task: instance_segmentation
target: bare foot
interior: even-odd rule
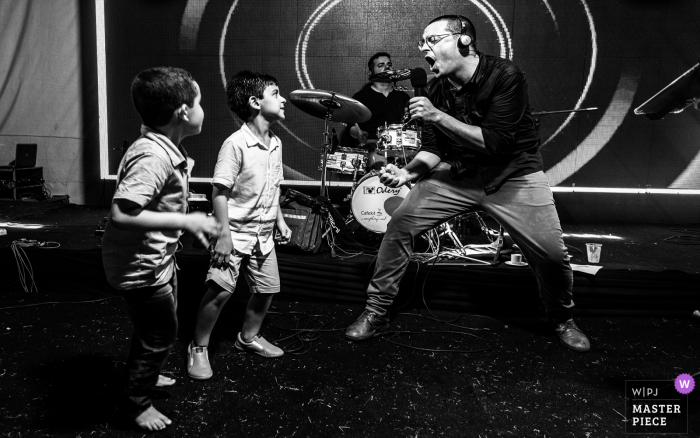
[[[146,430],[153,431],[158,431],[163,429],[168,425],[172,424],[172,421],[164,415],[158,411],[152,406],[151,406],[134,419],[138,426]]]
[[[159,375],[158,380],[156,384],[156,387],[164,387],[171,386],[175,384],[176,380],[168,377],[167,376]]]

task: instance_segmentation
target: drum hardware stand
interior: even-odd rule
[[[444,229],[443,235],[444,234],[445,234],[452,240],[453,244],[455,244],[460,251],[464,250],[464,246],[461,242],[456,234],[452,229],[453,228],[449,225],[450,224],[446,222],[441,225],[437,228]]]
[[[347,226],[353,219],[354,221],[354,216],[351,210],[347,216],[344,221]]]
[[[482,230],[489,240],[491,240],[491,236],[495,234],[495,238],[491,242],[490,246],[496,250],[492,264],[496,264],[497,263],[504,246],[504,229],[499,223],[499,230],[497,234],[492,230],[487,227],[483,219],[479,214],[475,212],[474,214],[479,225]]]
[[[496,250],[491,264],[496,264],[498,261],[504,245],[504,229],[499,223],[499,230],[494,239],[491,241],[492,235],[495,234],[495,230],[492,230],[487,227],[482,217],[476,212],[473,212],[474,215],[482,231],[491,242],[490,247]]]
[[[479,215],[475,213],[478,221],[483,231],[491,242],[490,244],[482,245],[463,245],[454,231],[447,221],[432,230],[436,232],[438,239],[443,235],[447,235],[456,247],[457,257],[461,258],[473,263],[483,265],[495,265],[498,261],[504,245],[504,228],[500,225],[498,233],[493,241],[491,241],[491,231],[485,224]],[[468,250],[475,250],[479,248],[489,248],[489,252],[493,250],[496,252],[491,262],[474,258],[467,255]],[[436,258],[448,256],[443,251],[443,254],[437,253],[424,261],[429,262]]]
[[[499,225],[499,231],[498,236],[494,242],[493,241],[492,245],[496,250],[492,264],[496,264],[498,262],[504,243],[504,229],[503,227]]]
[[[326,219],[326,227],[327,227],[326,231],[322,234],[321,238],[325,238],[328,233],[332,231],[336,233],[336,234],[340,233],[340,229],[336,226],[335,222],[331,214],[328,214],[327,218]]]
[[[461,242],[456,234],[452,229],[452,228],[447,221],[437,227],[437,230],[443,230],[443,235],[447,235],[451,240],[453,244],[457,247],[457,252],[460,253],[459,257],[473,263],[478,264],[490,265],[493,263],[471,257],[468,256],[467,253],[469,246],[464,246]],[[442,257],[439,253],[432,257],[427,260],[429,262],[437,257]],[[438,239],[441,235],[438,231]]]
[[[345,202],[351,201],[355,190],[357,186],[357,174],[362,164],[362,160],[358,159],[353,159],[352,162],[354,169],[353,174],[352,185],[349,194],[342,200]]]
[[[349,193],[344,199],[345,202],[351,202],[353,196],[358,184],[357,179],[357,173],[363,162],[359,159],[354,159],[352,163],[354,168],[353,175],[352,185]],[[350,223],[354,218],[354,216],[351,209],[344,221],[346,225]]]
[[[329,123],[332,117],[332,112],[330,108],[335,102],[333,100],[335,94],[333,93],[330,100],[328,102],[328,110],[324,119],[324,140],[321,151],[322,157],[321,181],[320,196],[327,196],[327,174],[326,169],[328,156],[328,152],[331,146],[330,139],[330,135],[328,129]]]
[[[352,162],[354,169],[353,174],[352,185],[350,193],[350,197],[352,197],[352,195],[357,185],[357,174],[359,170],[359,169],[362,165],[362,160],[356,158],[352,160]]]

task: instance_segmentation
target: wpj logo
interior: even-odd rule
[[[680,374],[673,383],[677,391],[681,394],[688,394],[694,389],[695,383],[693,377],[687,374]]]
[[[680,374],[675,381],[657,380],[625,381],[626,411],[626,433],[677,433],[688,434],[688,395],[694,388],[694,381],[691,375],[685,374]]]

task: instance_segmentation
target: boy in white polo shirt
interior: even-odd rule
[[[286,224],[279,206],[280,184],[283,179],[281,140],[269,130],[272,123],[285,119],[284,106],[285,100],[280,94],[277,80],[270,75],[241,70],[229,80],[226,89],[229,108],[245,122],[241,128],[225,140],[219,153],[212,182],[213,186],[212,198],[214,214],[220,223],[229,224],[230,229],[224,229],[215,244],[206,281],[209,288],[200,304],[193,340],[188,347],[188,376],[200,380],[209,379],[213,374],[208,357],[208,346],[211,333],[223,307],[234,291],[239,274],[242,268],[252,295],[246,307],[244,322],[235,342],[235,348],[269,358],[282,356],[284,351],[267,341],[258,333],[274,294],[281,290],[273,236],[275,225],[279,231],[283,242],[291,239],[291,231]]]

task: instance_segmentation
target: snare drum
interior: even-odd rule
[[[387,126],[380,126],[377,130],[377,136],[380,141],[377,144],[377,152],[387,157],[411,157],[416,155],[421,145],[420,133],[413,128],[409,127],[402,129],[403,125],[399,124],[392,124]]]
[[[371,171],[360,180],[353,193],[351,204],[351,210],[356,221],[365,228],[370,231],[378,233],[385,233],[389,222],[394,212],[399,206],[410,190],[407,185],[397,188],[389,188],[379,181],[379,174],[375,171]]]
[[[328,172],[345,174],[354,174],[356,167],[358,175],[364,175],[367,164],[367,151],[360,149],[347,148],[343,147],[338,147],[334,153],[328,155],[326,163],[326,169]]]

